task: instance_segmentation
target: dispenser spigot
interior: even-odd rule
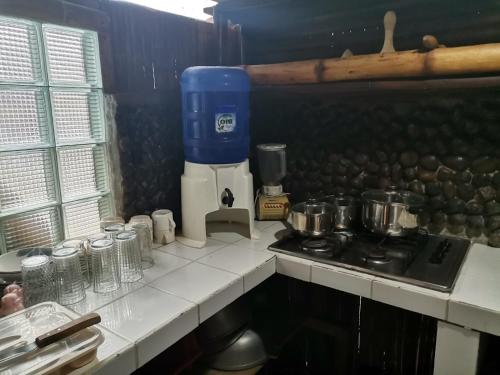
[[[222,202],[223,204],[229,206],[227,207],[232,207],[234,202],[234,196],[230,189],[225,187],[222,199]]]

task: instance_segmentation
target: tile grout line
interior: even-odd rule
[[[83,314],[73,309],[72,307],[66,306],[68,308],[72,311],[78,314],[83,315],[87,314],[87,313],[95,311],[109,305],[110,304],[121,299],[122,298],[132,293],[145,287],[147,284],[140,283],[140,280],[136,282],[141,285],[138,288],[131,290],[119,296],[118,297],[107,302],[105,304],[90,310],[90,311],[83,313]],[[79,303],[83,302],[84,301],[80,301]],[[102,293],[103,295],[106,293]]]

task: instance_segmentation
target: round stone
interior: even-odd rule
[[[460,199],[456,198],[452,198],[446,203],[445,212],[448,214],[456,214],[465,212],[465,207],[466,205],[464,201]]]
[[[500,228],[500,215],[494,215],[496,216],[491,216],[486,219],[486,227],[491,231],[493,231]]]
[[[367,166],[366,164],[366,169],[369,173],[373,173],[374,174],[378,172],[379,172],[380,167],[378,166],[380,165],[374,162],[368,162]]]
[[[435,180],[436,178],[436,176],[435,172],[422,169],[419,168],[417,173],[417,177],[420,181],[425,182],[430,182]]]
[[[468,171],[461,171],[463,172],[458,172],[454,175],[453,180],[456,184],[465,183],[470,183],[472,179],[472,173],[471,173]]]
[[[445,227],[445,223],[435,223],[431,222],[428,226],[428,229],[430,233],[435,234],[439,234],[443,231]]]
[[[443,164],[448,167],[456,171],[463,171],[467,169],[469,165],[469,163],[467,159],[463,156],[457,155],[453,155],[455,156],[447,156],[442,159]]]
[[[448,224],[446,227],[447,229],[451,234],[458,235],[464,232],[465,228],[465,226],[463,225],[456,225]]]
[[[448,199],[449,199],[453,198],[456,194],[456,187],[454,183],[450,181],[444,181],[441,186],[443,191],[444,196]]]
[[[477,187],[481,187],[491,185],[492,181],[491,177],[487,174],[477,174],[473,176],[472,181],[472,185],[477,188]]]
[[[481,215],[469,215],[471,216],[467,216],[466,225],[470,228],[477,228],[482,229],[485,225],[485,221],[483,216]]]
[[[414,180],[417,176],[417,172],[416,168],[405,168],[403,171],[403,176],[406,181],[410,181]]]
[[[436,211],[445,208],[446,204],[446,200],[445,200],[443,195],[436,195],[438,196],[431,197],[429,200],[429,206],[431,209]]]
[[[362,166],[366,165],[368,163],[369,159],[368,155],[367,154],[359,153],[361,154],[356,154],[354,157],[354,162],[359,165]]]
[[[468,184],[462,184],[457,186],[457,196],[464,200],[464,201],[468,201],[472,199],[474,195],[474,189],[472,185]]]
[[[438,212],[434,212],[431,216],[431,222],[435,224],[442,223],[444,224],[446,221],[446,215],[445,213],[441,211],[436,211]]]
[[[432,155],[425,155],[427,156],[423,156],[420,160],[420,166],[421,166],[425,169],[431,171],[436,171],[439,166],[439,160],[436,156]]]
[[[389,164],[384,162],[380,164],[380,169],[379,174],[382,176],[386,177],[390,177],[391,175],[391,168]]]
[[[425,194],[425,187],[424,183],[418,180],[413,180],[415,181],[410,182],[408,187],[410,191],[420,194]]]
[[[418,214],[418,222],[419,226],[426,226],[430,223],[431,217],[430,213],[426,211],[423,211]]]
[[[490,233],[488,237],[488,245],[494,247],[500,247],[500,229],[495,230],[495,231]]]
[[[460,213],[456,214],[448,215],[448,223],[454,226],[460,226],[465,224],[466,222],[467,217],[465,214],[461,214]]]
[[[425,190],[426,194],[430,196],[434,196],[438,195],[442,193],[442,189],[441,184],[440,182],[432,181],[434,182],[429,182],[425,184]]]
[[[483,186],[485,187],[480,187],[478,190],[479,194],[484,202],[487,202],[495,199],[496,197],[496,189],[491,186]]]
[[[500,172],[498,172],[493,175],[492,180],[493,184],[498,188],[500,188]]]
[[[483,213],[484,208],[482,204],[476,201],[468,201],[465,208],[465,213],[467,213],[469,215],[479,215]]]
[[[453,179],[454,173],[452,170],[446,167],[440,167],[437,174],[437,178],[441,181],[448,181]]]
[[[396,162],[397,163],[393,163],[391,167],[391,176],[393,180],[397,180],[401,179],[403,175],[403,171],[401,166],[400,164]]]
[[[485,207],[485,211],[487,215],[500,215],[500,203],[494,200],[487,203],[486,203]]]
[[[487,156],[480,158],[473,161],[471,168],[472,172],[477,173],[490,173],[495,171],[498,165],[499,161],[497,158],[494,158]]]
[[[473,228],[466,226],[466,235],[468,238],[472,238],[479,237],[481,236],[482,232],[481,228]]]
[[[406,151],[401,154],[399,160],[402,166],[407,168],[416,166],[418,162],[418,157],[419,159],[418,153],[412,150],[408,151]]]

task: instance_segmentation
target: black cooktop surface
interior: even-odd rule
[[[425,233],[421,232],[405,237],[385,237],[366,232],[336,232],[329,236],[319,239],[306,238],[293,233],[270,245],[269,249],[275,251],[345,268],[351,269],[444,292],[450,292],[453,288],[455,282],[464,259],[471,244],[469,240]]]

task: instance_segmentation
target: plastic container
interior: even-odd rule
[[[257,151],[260,175],[263,185],[268,186],[275,186],[280,185],[281,181],[286,175],[286,144],[259,144],[257,147]]]
[[[181,80],[183,119],[183,136],[185,159],[190,162],[204,164],[229,164],[241,162],[248,158],[249,148],[249,128],[248,124],[249,110],[249,98],[250,80],[247,74],[243,69],[235,67],[190,67],[183,72]]]

